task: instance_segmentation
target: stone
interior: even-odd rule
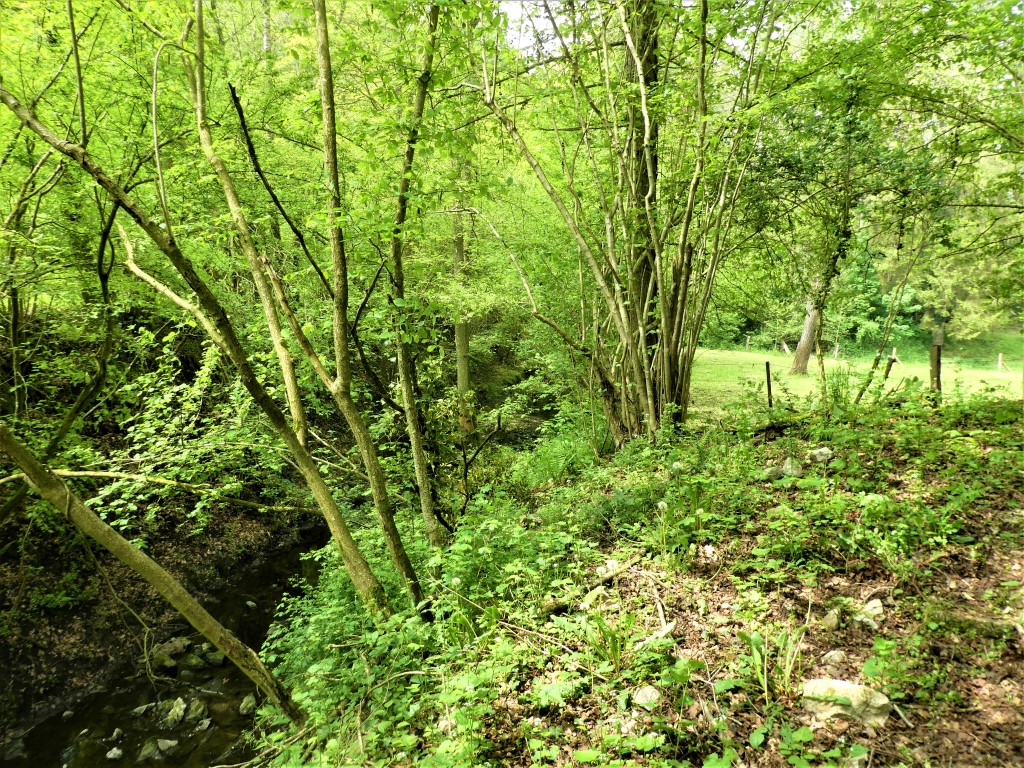
[[[791,457],[786,459],[783,465],[782,470],[784,476],[798,478],[803,476],[804,472],[800,462],[796,459]]]
[[[204,653],[204,656],[209,665],[218,667],[224,665],[226,657],[225,654],[221,651],[215,649]]]
[[[201,720],[207,716],[208,710],[206,703],[201,699],[197,698],[190,701],[185,716],[185,721]]]
[[[841,715],[877,727],[885,725],[893,706],[886,696],[871,688],[846,681],[826,678],[805,681],[802,692],[804,708],[818,720],[823,721]]]
[[[193,670],[200,670],[207,667],[207,663],[200,655],[193,653],[188,653],[181,658],[179,662],[182,667]]]
[[[249,600],[245,602],[245,606],[251,610],[255,610],[257,608],[257,604],[253,601]]]
[[[881,599],[872,599],[854,616],[854,620],[867,626],[873,630],[877,630],[879,627],[878,621],[883,618],[884,608]]]
[[[763,475],[764,479],[768,481],[773,481],[781,479],[784,474],[783,467],[771,466],[764,470]]]
[[[141,717],[145,715],[151,709],[155,706],[153,703],[147,703],[131,710],[131,714],[136,717]]]
[[[644,686],[634,691],[632,697],[635,704],[649,710],[653,709],[658,705],[662,698],[662,696],[658,689],[652,686]]]
[[[810,460],[815,463],[824,463],[830,460],[834,454],[832,450],[826,446],[813,450],[809,451],[807,455]]]
[[[160,759],[162,756],[161,751],[158,745],[156,737],[150,737],[143,745],[137,758],[137,762],[143,762]]]
[[[62,715],[62,719],[66,720],[71,718],[74,714],[75,713],[71,710],[65,710]]]
[[[105,755],[107,759],[112,761],[121,760],[124,754],[122,749],[118,747],[114,747],[108,751]]]
[[[825,614],[821,621],[822,626],[829,631],[834,631],[839,628],[840,620],[840,612],[836,609],[832,609]]]
[[[211,718],[205,718],[199,722],[196,726],[194,730],[195,733],[203,732],[209,729],[212,722]]]
[[[239,714],[242,716],[250,716],[256,711],[256,699],[254,694],[250,693],[243,699],[239,707]]]
[[[876,598],[867,603],[862,610],[863,613],[874,618],[880,618],[883,614],[884,610],[882,601]]]
[[[846,662],[847,658],[847,655],[845,651],[839,649],[835,649],[828,652],[821,658],[824,664],[829,667],[836,667]]]
[[[183,698],[179,697],[172,703],[163,719],[163,723],[165,727],[172,728],[178,725],[184,717],[186,712],[186,704]]]
[[[157,670],[172,669],[177,666],[177,662],[168,654],[159,650],[153,650],[149,657],[149,663],[151,667]]]
[[[180,655],[186,651],[191,644],[191,640],[186,637],[181,636],[172,638],[165,642],[153,648],[152,653],[160,652],[173,657]]]
[[[26,744],[23,738],[19,737],[12,741],[3,752],[0,752],[0,758],[4,761],[12,761],[24,759],[28,758]]]
[[[165,739],[159,739],[157,742],[157,747],[161,753],[169,753],[174,751],[177,747],[179,742],[177,740]]]
[[[112,743],[116,743],[120,741],[124,736],[123,730],[119,728],[115,728],[112,734],[106,741]]]

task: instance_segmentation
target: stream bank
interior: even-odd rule
[[[28,768],[43,765],[89,768],[103,765],[117,768],[158,763],[169,768],[205,768],[218,762],[240,762],[248,750],[240,736],[250,727],[257,704],[254,684],[180,620],[164,628],[172,635],[151,649],[148,666],[137,662],[113,678],[113,682],[64,710],[30,726],[18,728],[0,754],[0,763],[11,768]],[[293,594],[316,579],[317,564],[301,560],[303,554],[324,544],[328,536],[322,525],[305,530],[297,543],[269,554],[259,562],[248,565],[202,601],[214,616],[250,646],[259,649],[273,620],[276,607],[285,592]]]

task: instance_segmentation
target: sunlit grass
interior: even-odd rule
[[[725,405],[742,399],[753,385],[763,385],[758,397],[767,402],[764,390],[766,360],[770,363],[773,380],[773,394],[776,403],[796,404],[818,390],[818,366],[816,358],[811,358],[806,376],[789,374],[793,356],[777,353],[703,349],[699,351],[694,366],[690,414],[698,418],[719,418]],[[1024,397],[1024,365],[1015,354],[1011,370],[996,371],[995,359],[988,368],[965,365],[956,358],[943,359],[942,386],[945,392],[980,392],[991,388],[1009,397]],[[826,373],[849,371],[851,388],[856,392],[872,364],[870,356],[851,360],[825,359]],[[916,378],[928,385],[929,377],[928,362],[908,361],[895,364],[886,385],[889,389]],[[876,382],[880,380],[885,366],[884,358],[876,374]]]

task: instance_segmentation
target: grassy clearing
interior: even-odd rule
[[[725,405],[747,399],[766,404],[765,383],[765,362],[770,362],[773,379],[773,396],[776,403],[798,407],[808,398],[817,394],[819,378],[816,358],[811,358],[808,376],[790,375],[792,357],[779,353],[720,350],[700,350],[695,360],[692,399],[693,414],[698,418],[717,419],[722,417]],[[1024,397],[1024,359],[1019,352],[1004,358],[1011,370],[995,371],[995,356],[989,367],[969,364],[967,358],[947,357],[943,362],[943,387],[946,392],[977,393],[991,389],[1003,397]],[[846,381],[855,391],[871,367],[871,357],[848,360],[826,359],[826,374]],[[886,384],[888,389],[899,388],[915,378],[927,385],[930,373],[928,361],[909,357],[903,362],[895,365]],[[880,380],[885,364],[884,359],[875,381]]]

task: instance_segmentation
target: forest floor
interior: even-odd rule
[[[1024,458],[1020,404],[1009,401],[1003,411],[993,407],[944,415],[914,409],[874,411],[844,425],[789,431],[785,437],[719,453],[695,478],[684,456],[650,454],[649,459],[624,463],[604,479],[607,520],[620,522],[629,495],[653,518],[624,530],[639,548],[617,545],[593,573],[592,590],[541,627],[509,629],[516,646],[547,649],[495,702],[490,731],[492,764],[510,765],[883,766],[1024,766]],[[805,708],[803,682],[823,678],[852,682],[885,695],[893,706],[884,724],[851,716],[820,718]],[[761,472],[795,458],[794,474],[771,480]],[[806,460],[809,451],[825,446],[833,453],[821,463]],[[660,472],[664,486],[652,486],[645,468]]]
[[[911,393],[869,408],[836,408],[828,420],[749,405],[728,408],[720,417],[725,428],[687,427],[655,445],[638,440],[607,461],[581,467],[556,460],[569,452],[565,435],[550,435],[529,454],[515,454],[501,490],[483,491],[468,509],[435,584],[437,619],[430,626],[397,617],[391,632],[361,629],[336,604],[341,580],[322,576],[320,596],[293,611],[292,625],[268,650],[311,715],[306,729],[291,736],[268,723],[264,746],[276,765],[575,766],[742,768],[786,766],[832,768],[1024,766],[1024,421],[1020,399],[949,397],[941,408]],[[822,700],[803,695],[806,682],[824,679],[858,686]],[[872,710],[851,709],[853,692],[882,699]],[[540,486],[522,479],[552,476]]]

